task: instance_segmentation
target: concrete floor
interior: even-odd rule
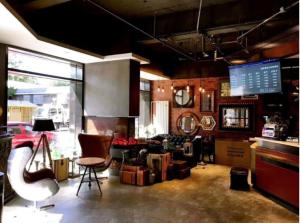
[[[97,186],[93,184],[91,190],[89,190],[87,184],[83,185],[77,198],[76,193],[79,183],[79,178],[69,180],[61,183],[61,188],[57,195],[45,202],[39,204],[55,203],[56,206],[46,211],[36,211],[30,208],[24,206],[33,204],[20,198],[16,198],[4,206],[3,223],[31,223],[35,222],[42,223],[46,222],[53,223],[59,222],[70,223],[97,223],[108,223],[121,222],[140,223],[163,222],[220,223],[227,222],[276,223],[299,222],[299,216],[258,193],[252,189],[248,192],[229,190],[229,174],[230,168],[218,165],[207,165],[204,169],[200,166],[193,168],[191,177],[184,180],[179,180],[167,181],[150,186],[143,187],[120,184],[118,177],[111,177],[102,184],[103,197],[100,196]]]

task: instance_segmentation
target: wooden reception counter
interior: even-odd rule
[[[215,147],[216,163],[218,164],[232,166],[242,167],[246,168],[250,168],[251,154],[250,146],[252,143],[247,140],[229,139],[225,139],[219,138],[217,139],[216,140]]]
[[[299,208],[299,144],[294,142],[289,142],[274,140],[260,137],[256,137],[252,140],[256,141],[251,147],[254,151],[252,157],[252,166],[251,170],[252,174],[252,182],[254,187],[278,198],[282,201],[291,205],[294,207]]]

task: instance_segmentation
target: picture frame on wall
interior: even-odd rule
[[[231,97],[230,86],[230,81],[228,80],[221,80],[219,84],[219,94],[220,98],[224,98]]]
[[[187,87],[176,87],[174,88],[172,100],[173,100],[173,108],[193,108],[194,106],[194,86],[190,86],[188,91],[186,88]]]
[[[202,93],[201,92],[200,103],[200,111],[203,112],[214,112],[214,91],[206,91]]]
[[[216,124],[216,123],[213,116],[202,116],[200,123],[201,128],[204,130],[208,131],[212,131],[214,128]]]
[[[255,108],[253,104],[226,104],[222,105],[219,105],[219,129],[225,131],[245,131],[252,132],[254,128],[254,118],[255,120],[254,114]]]

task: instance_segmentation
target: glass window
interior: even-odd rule
[[[9,48],[8,61],[8,68],[18,69],[18,70],[31,72],[49,75],[66,78],[70,78],[80,80],[84,79],[83,78],[82,64],[73,63],[68,61],[62,60],[47,56],[30,52],[12,48]]]
[[[20,123],[26,134],[21,134],[21,129],[17,128],[11,131],[22,135],[13,138],[13,147],[19,143],[28,140],[33,141],[36,148],[41,135],[31,130],[35,119],[42,118],[51,118],[55,126],[56,130],[51,132],[46,132],[47,137],[50,145],[50,150],[59,150],[60,153],[66,156],[72,156],[73,152],[79,153],[80,147],[77,142],[77,135],[82,131],[82,97],[83,93],[82,70],[78,73],[82,66],[81,64],[76,64],[41,55],[9,48],[9,57],[8,80],[7,84],[8,88],[8,126],[12,126],[13,123]],[[78,75],[74,80],[74,74]],[[44,74],[52,74],[50,76]]]
[[[8,132],[11,134],[21,134],[21,129],[20,128],[15,126],[16,127],[9,127],[8,125]]]
[[[27,135],[31,134],[32,132],[32,126],[28,125],[25,125],[25,131]]]
[[[151,103],[150,96],[150,83],[146,81],[141,81],[140,84],[140,114],[138,118],[135,121],[136,137],[146,137],[148,136],[147,131],[148,133],[148,129],[151,123],[150,116],[150,107]]]
[[[29,99],[31,99],[30,95],[24,95],[23,98],[24,101],[30,101],[28,102],[32,101]]]
[[[43,96],[41,95],[33,95],[33,103],[36,104],[42,104],[43,102]]]

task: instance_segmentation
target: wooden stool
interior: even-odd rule
[[[230,189],[239,190],[248,191],[250,188],[248,182],[248,169],[240,167],[232,167],[230,173],[231,181],[230,185]]]
[[[76,194],[78,196],[79,191],[81,187],[82,183],[88,182],[89,184],[88,183],[89,188],[91,187],[91,183],[92,181],[96,181],[97,184],[101,195],[102,195],[102,193],[100,185],[96,174],[95,167],[103,165],[105,163],[105,159],[97,157],[88,157],[84,158],[80,158],[75,162],[79,165],[85,167],[84,173],[82,177],[81,181]],[[89,173],[88,180],[84,180],[85,174],[86,176],[87,169],[89,169]],[[93,171],[95,179],[93,180],[91,176],[91,172]]]

